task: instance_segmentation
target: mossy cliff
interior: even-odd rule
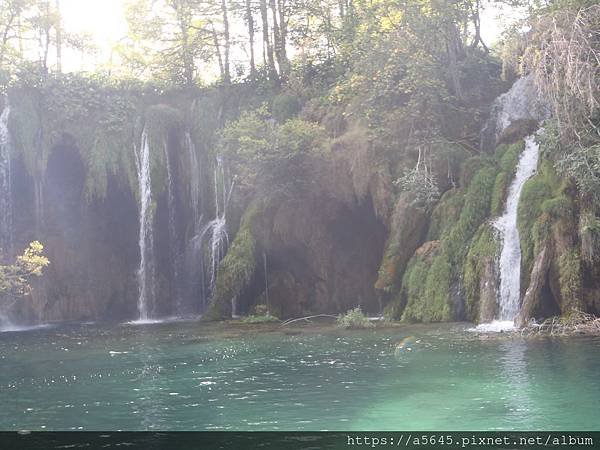
[[[189,287],[202,277],[197,268],[187,270],[181,257],[200,225],[196,221],[209,222],[215,215],[213,170],[216,133],[227,119],[239,113],[240,104],[254,101],[246,88],[238,88],[238,95],[224,96],[219,89],[184,89],[167,91],[147,84],[115,82],[101,78],[65,75],[38,80],[17,80],[6,92],[10,109],[8,124],[11,142],[14,251],[24,248],[33,238],[42,241],[52,263],[33,295],[19,303],[14,314],[22,322],[75,320],[130,319],[136,317],[138,289],[136,275],[139,264],[138,234],[139,230],[139,185],[136,172],[136,153],[140,150],[142,131],[146,132],[150,153],[152,203],[151,207],[156,257],[156,315],[172,314],[176,302],[197,313],[199,300]],[[193,194],[200,210],[200,218],[189,208]],[[172,186],[168,186],[168,170],[171,170]]]
[[[478,156],[467,159],[462,163],[458,186],[445,192],[430,213],[410,214],[425,224],[424,242],[410,258],[399,283],[381,271],[377,287],[396,292],[385,310],[390,316],[404,320],[429,322],[454,320],[489,321],[495,317],[497,310],[498,269],[497,264],[500,248],[497,235],[490,221],[501,214],[506,200],[507,190],[514,174],[519,155],[524,147],[522,140],[512,144],[499,145],[493,156]],[[551,283],[544,291],[544,304],[535,312],[543,315],[552,312],[567,313],[574,308],[581,307],[581,260],[575,234],[577,214],[574,203],[569,196],[569,184],[558,177],[549,160],[542,159],[538,175],[528,181],[522,193],[518,218],[522,251],[523,294],[529,284],[535,255],[539,252],[542,244],[551,241],[557,255],[549,266]],[[413,252],[410,247],[418,238],[396,240],[394,248],[403,248],[409,255]],[[392,223],[397,232],[405,229],[407,216]],[[387,253],[382,268],[391,266],[386,261]]]
[[[500,246],[491,220],[502,214],[523,145],[522,135],[486,154],[446,141],[434,143],[427,151],[400,151],[363,121],[348,116],[346,106],[313,104],[287,92],[269,93],[269,103],[259,104],[248,88],[231,86],[239,95],[217,89],[166,92],[148,86],[106,85],[100,80],[63,78],[36,85],[16,85],[9,91],[13,173],[15,250],[35,238],[44,241],[52,263],[35,296],[21,304],[21,315],[32,320],[92,320],[136,317],[139,217],[136,157],[144,131],[148,139],[152,185],[152,212],[156,259],[157,315],[172,315],[177,304],[197,313],[201,265],[210,259],[206,238],[197,253],[190,245],[225,201],[222,183],[231,169],[234,188],[227,210],[229,249],[219,265],[212,299],[206,299],[206,320],[230,318],[234,303],[237,313],[246,314],[261,304],[280,318],[315,313],[339,313],[360,306],[364,312],[415,322],[462,320],[491,321],[497,314],[498,260]],[[599,312],[600,211],[583,201],[577,186],[561,173],[542,142],[539,170],[523,187],[518,214],[522,254],[522,293],[526,300],[523,320],[582,309]],[[216,152],[227,169],[214,175]]]

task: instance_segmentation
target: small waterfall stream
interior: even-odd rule
[[[12,251],[12,207],[10,145],[10,138],[8,128],[8,120],[10,113],[10,107],[7,103],[0,116],[0,263],[2,258],[10,258]],[[14,325],[11,320],[9,310],[11,303],[2,301],[0,305],[0,329],[10,328]]]
[[[12,204],[11,181],[10,138],[8,128],[8,120],[10,113],[10,107],[7,103],[0,116],[0,247],[5,257],[9,257],[12,250]]]
[[[519,201],[524,184],[536,173],[539,156],[539,146],[535,139],[535,135],[525,137],[525,147],[520,156],[515,175],[508,192],[504,214],[493,222],[494,227],[498,230],[502,245],[499,261],[500,285],[498,296],[498,319],[491,323],[478,325],[477,329],[483,331],[502,331],[514,328],[514,320],[520,308],[521,251],[519,233],[517,225],[517,216]]]
[[[217,158],[217,164],[214,170],[215,212],[215,218],[206,224],[200,233],[198,237],[201,246],[206,236],[210,236],[209,246],[210,254],[210,262],[209,295],[213,294],[215,286],[218,266],[221,260],[225,255],[229,242],[229,238],[227,230],[227,208],[233,189],[233,183],[229,184],[226,171],[221,158]]]
[[[138,276],[139,292],[138,302],[139,322],[144,322],[149,321],[152,317],[152,309],[154,304],[155,284],[154,244],[153,229],[153,218],[150,161],[150,150],[147,132],[145,128],[142,133],[140,145],[136,150],[136,164],[139,192],[139,204],[140,208],[139,217],[139,239],[140,263],[137,275]]]
[[[499,316],[500,321],[513,321],[520,309],[520,276],[521,254],[519,234],[517,226],[517,214],[519,199],[525,182],[535,174],[537,168],[539,153],[539,146],[535,140],[535,136],[528,136],[525,140],[525,148],[521,154],[514,179],[509,190],[504,214],[493,223],[502,236],[502,248],[499,261],[500,275]]]

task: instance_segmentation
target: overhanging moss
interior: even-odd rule
[[[559,277],[559,282],[561,294],[561,312],[565,314],[581,308],[581,288],[582,284],[581,261],[580,255],[577,249],[570,249],[558,257]]]
[[[402,315],[402,320],[412,322],[435,322],[448,321],[452,319],[450,297],[452,274],[452,268],[449,260],[446,254],[442,250],[442,253],[434,257],[430,264],[424,263],[418,263],[418,270],[412,270],[409,274],[409,282],[410,290],[406,307]],[[421,277],[426,273],[426,277],[422,278]],[[410,294],[417,294],[416,296]]]
[[[512,144],[505,144],[501,145],[497,148],[495,153],[500,167],[501,171],[505,172],[509,174],[514,174],[515,170],[518,163],[521,152],[524,150],[525,144],[523,140]]]
[[[552,201],[555,197],[560,196],[564,188],[564,182],[557,177],[555,170],[549,161],[542,159],[539,172],[524,184],[519,201],[517,220],[521,249],[522,286],[528,286],[529,278],[533,264],[536,242],[547,236],[552,220],[549,214],[543,214],[542,204],[546,204],[546,210],[551,211],[554,207],[558,208],[561,203],[564,207],[562,200]]]
[[[16,156],[22,155],[27,173],[36,178],[43,178],[49,156],[55,147],[61,145],[73,145],[77,148],[86,169],[85,194],[88,200],[105,197],[109,175],[113,175],[119,181],[124,181],[133,191],[137,189],[134,148],[140,145],[141,125],[146,124],[152,152],[152,169],[153,191],[160,191],[164,186],[164,142],[169,132],[183,132],[184,111],[188,109],[193,99],[169,93],[169,106],[161,104],[164,93],[138,85],[107,81],[99,78],[74,75],[65,75],[60,77],[50,77],[42,83],[29,85],[24,82],[12,86],[8,92],[11,109],[9,128],[13,139]]]
[[[463,190],[458,188],[447,191],[442,197],[432,213],[427,238],[428,241],[440,239],[442,235],[450,230],[456,223],[459,219],[464,202],[464,194]]]
[[[144,128],[147,134],[149,148],[150,150],[152,190],[155,195],[163,191],[166,185],[167,174],[166,171],[167,163],[166,159],[167,155],[167,148],[171,132],[180,137],[180,142],[183,142],[183,122],[182,113],[178,110],[170,106],[163,104],[149,106],[145,114]]]

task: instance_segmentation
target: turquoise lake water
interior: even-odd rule
[[[362,331],[342,331],[331,328],[253,333],[244,333],[197,323],[179,323],[140,326],[128,325],[101,326],[83,325],[0,333],[0,430],[15,430],[416,430],[600,430],[600,337],[549,338],[490,338],[467,331],[468,324],[403,327]],[[396,351],[397,343],[412,335],[409,346]]]

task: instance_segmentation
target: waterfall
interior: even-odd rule
[[[11,181],[10,138],[8,130],[8,120],[10,112],[10,107],[7,103],[0,116],[0,249],[5,257],[10,257],[12,249],[12,204]]]
[[[12,251],[12,207],[10,145],[10,138],[8,130],[8,120],[10,112],[10,107],[7,102],[0,116],[0,263],[3,257],[10,258]],[[4,299],[0,304],[0,329],[10,329],[13,325],[10,316],[9,311],[11,304]]]
[[[155,280],[154,247],[153,228],[153,220],[150,160],[150,150],[147,133],[145,127],[142,133],[140,146],[136,150],[136,164],[139,192],[140,219],[139,234],[140,265],[137,273],[139,290],[138,304],[139,320],[141,322],[147,321],[151,318],[155,292],[154,286]]]
[[[517,225],[517,216],[519,201],[524,184],[536,173],[539,155],[539,146],[535,139],[535,135],[525,137],[525,147],[520,156],[515,175],[509,189],[504,214],[493,222],[494,227],[498,230],[502,245],[499,261],[500,285],[498,296],[498,319],[491,323],[478,325],[477,330],[484,331],[502,331],[514,328],[514,320],[520,308],[521,251],[519,233]]]
[[[233,188],[233,183],[228,184],[226,169],[221,158],[217,157],[217,165],[214,171],[215,195],[215,218],[207,226],[211,236],[210,245],[211,264],[210,269],[210,289],[211,295],[214,291],[218,267],[221,260],[224,256],[229,242],[229,238],[227,230],[227,220],[226,216],[227,208]],[[222,211],[220,211],[219,200],[219,195],[222,195]],[[221,188],[219,193],[219,186]]]
[[[205,244],[208,243],[208,252],[209,256],[208,267],[202,266],[202,275],[203,279],[208,279],[208,287],[203,280],[202,294],[203,309],[206,305],[207,298],[213,294],[216,283],[216,279],[219,263],[225,255],[229,241],[229,237],[227,229],[227,208],[233,189],[233,183],[228,182],[227,172],[221,158],[217,158],[217,163],[214,170],[215,218],[200,228],[192,240],[192,245],[196,252],[202,253]],[[203,255],[201,254],[199,259],[203,260]]]
[[[178,246],[179,241],[177,224],[176,211],[175,186],[173,177],[172,168],[167,141],[163,143],[167,174],[167,195],[168,219],[168,229],[169,233],[173,282],[172,293],[175,298],[175,303],[177,314],[182,314],[182,298],[180,285],[181,281],[179,267],[180,264]]]
[[[186,245],[185,254],[185,261],[187,286],[186,297],[192,301],[192,310],[187,312],[203,312],[206,308],[207,304],[215,289],[218,267],[226,252],[229,242],[229,237],[227,229],[227,213],[229,201],[233,190],[233,183],[229,181],[227,169],[221,157],[216,158],[212,179],[214,192],[214,214],[213,219],[206,222],[205,218],[207,214],[203,209],[202,186],[202,168],[190,133],[186,133],[185,140],[185,148],[189,165],[190,176],[189,187],[189,200],[191,204],[193,227],[193,235]]]
[[[192,207],[194,223],[197,232],[201,223],[201,203],[200,205],[201,197],[201,167],[198,158],[196,148],[189,132],[187,132],[185,136],[185,144],[190,165],[190,199]]]

